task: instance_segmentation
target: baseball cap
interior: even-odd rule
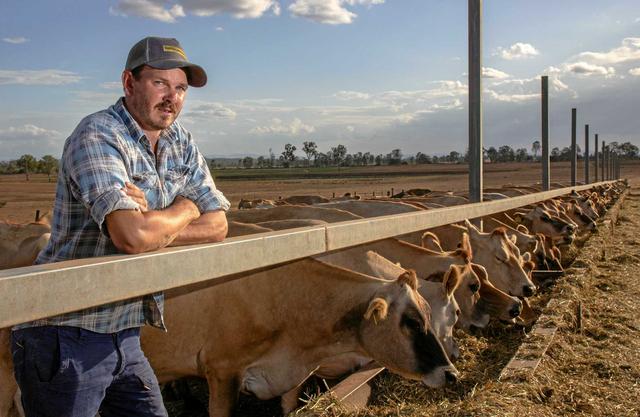
[[[125,70],[132,70],[140,66],[145,65],[158,69],[166,69],[183,68],[187,75],[188,84],[194,87],[201,87],[205,85],[207,81],[207,75],[203,68],[188,61],[187,57],[179,42],[175,38],[146,37],[135,44],[130,51],[126,63]]]

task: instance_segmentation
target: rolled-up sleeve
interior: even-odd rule
[[[116,210],[136,210],[140,206],[124,193],[125,182],[129,180],[124,160],[124,156],[114,145],[113,133],[101,131],[95,123],[85,125],[80,132],[74,132],[74,139],[68,143],[65,164],[70,180],[72,192],[75,198],[83,204],[103,233],[108,234],[103,226],[106,216]]]
[[[216,188],[205,159],[193,141],[189,134],[184,163],[189,166],[189,173],[187,182],[184,188],[179,194],[184,197],[189,199],[195,203],[201,213],[212,211],[221,210],[227,211],[230,207],[230,203],[220,190]]]

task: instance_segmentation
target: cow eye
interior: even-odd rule
[[[403,320],[403,325],[412,330],[417,331],[424,331],[424,327],[422,323],[419,321],[413,318],[408,317],[404,317]]]
[[[472,283],[469,287],[472,293],[475,294],[479,289],[479,284],[475,283],[473,285]]]
[[[507,260],[502,258],[498,256],[496,256],[496,258],[499,262],[506,263],[507,261]]]
[[[457,318],[458,317],[459,317],[461,313],[460,309],[456,309],[455,313]]]

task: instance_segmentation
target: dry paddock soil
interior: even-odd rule
[[[480,333],[473,336],[457,333],[463,357],[455,364],[461,372],[461,383],[444,389],[430,389],[387,373],[374,381],[372,398],[367,408],[356,412],[343,409],[339,404],[312,399],[307,406],[294,414],[307,417],[422,416],[560,416],[573,415],[596,416],[640,416],[640,166],[623,166],[623,176],[630,178],[631,188],[613,222],[602,225],[579,252],[576,260],[556,285],[535,297],[534,308],[538,313],[554,313],[558,331],[535,373],[510,382],[497,382],[497,377],[522,342],[529,337],[525,330],[494,323]],[[250,198],[283,195],[359,191],[424,187],[441,190],[463,190],[466,186],[466,177],[458,172],[431,175],[427,172],[422,175],[414,175],[358,179],[216,182],[235,203],[243,196]],[[26,183],[22,177],[0,177],[0,220],[25,221],[32,219],[35,209],[46,211],[52,207],[54,184],[41,177]],[[500,169],[486,169],[485,186],[497,186],[507,183],[531,184],[539,179],[537,167],[518,165],[511,167],[503,165]],[[189,408],[184,407],[185,400],[166,394],[171,417],[205,416],[207,412],[197,403],[203,400],[202,385],[192,381],[188,384],[196,398]],[[265,403],[244,398],[235,417],[278,416],[277,400]],[[567,181],[568,166],[553,166],[552,180]],[[560,309],[547,312],[544,307],[551,298],[559,300]],[[582,306],[582,326],[578,329],[576,309],[580,302]]]

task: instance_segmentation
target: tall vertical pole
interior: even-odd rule
[[[609,168],[610,162],[610,150],[608,145],[605,150],[605,164],[606,180],[610,180],[610,172]]]
[[[548,108],[548,76],[541,76],[541,110],[542,114],[541,121],[542,155],[542,191],[550,190],[549,142]]]
[[[605,153],[606,143],[604,140],[602,143],[602,156],[601,173],[602,181],[606,181],[605,170]]]
[[[584,162],[584,166],[585,184],[590,184],[589,169],[589,126],[587,123],[585,126],[585,141]]]
[[[595,141],[594,154],[595,168],[594,173],[595,175],[594,182],[598,182],[599,157],[598,150],[598,134],[595,134]]]
[[[468,0],[468,46],[469,110],[469,198],[471,202],[481,202],[483,190],[483,162],[482,107],[482,86],[481,81],[482,59],[482,33],[481,29],[482,19],[482,0]]]
[[[571,186],[576,186],[577,172],[577,160],[576,137],[577,110],[576,108],[572,108],[571,115]]]

